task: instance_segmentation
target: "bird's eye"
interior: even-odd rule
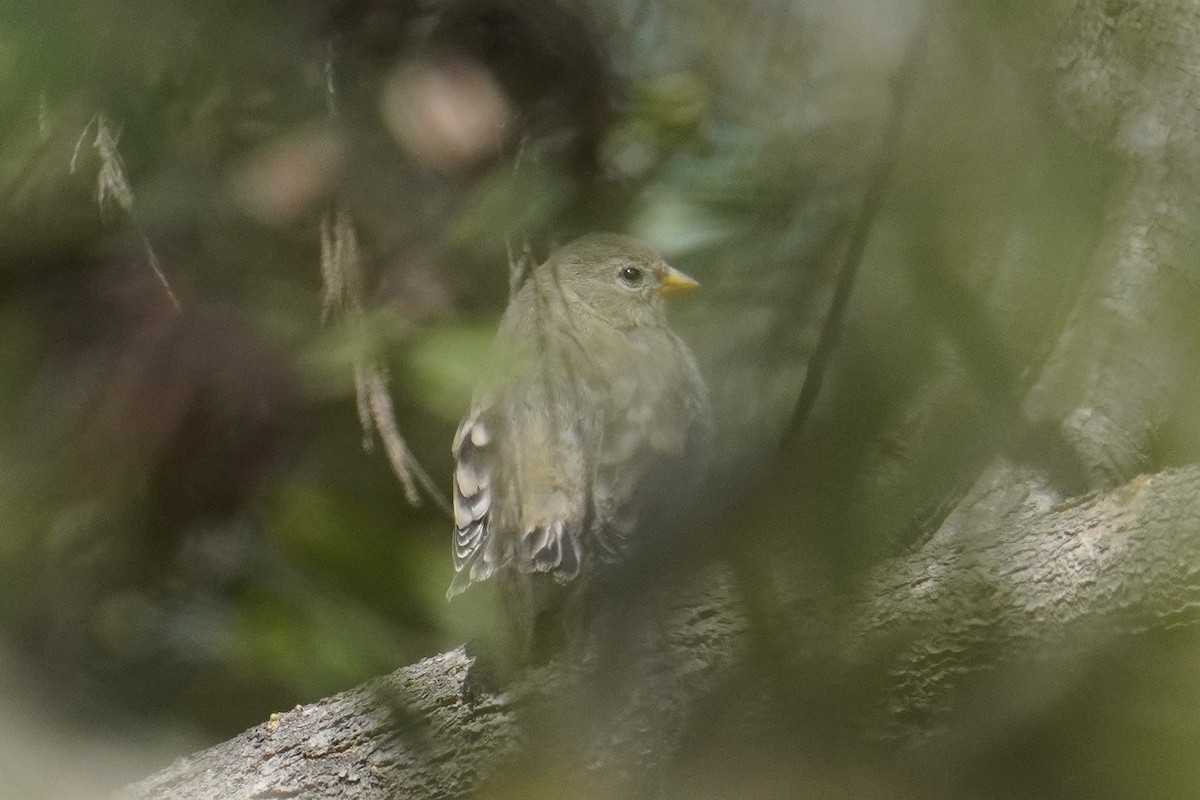
[[[636,267],[630,266],[626,266],[618,272],[618,277],[625,283],[631,286],[635,286],[640,284],[643,278],[643,271]]]

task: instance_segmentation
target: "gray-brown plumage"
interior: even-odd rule
[[[665,264],[657,252],[631,237],[593,233],[568,244],[531,271],[510,301],[497,335],[498,348],[516,354],[517,366],[497,385],[480,391],[454,439],[455,576],[447,593],[451,598],[473,583],[499,575],[507,596],[518,606],[511,614],[533,618],[556,600],[554,586],[578,586],[598,569],[621,559],[648,520],[692,492],[702,477],[712,425],[707,391],[690,350],[666,325],[664,296],[697,286],[696,282]],[[531,619],[517,619],[517,627],[533,625]]]

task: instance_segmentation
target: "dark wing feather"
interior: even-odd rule
[[[567,523],[562,519],[556,519],[552,521],[536,525],[527,530],[522,539],[529,571],[551,573],[556,580],[565,583],[577,577],[580,569],[580,557],[578,537],[568,530]]]
[[[490,576],[498,566],[490,543],[495,457],[495,447],[489,427],[477,407],[460,424],[453,443],[453,452],[456,462],[453,483],[453,502],[455,522],[455,531],[452,556],[456,574],[447,592],[447,597],[451,598],[465,590],[471,582],[483,580]]]

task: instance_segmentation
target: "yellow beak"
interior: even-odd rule
[[[697,288],[699,283],[689,276],[669,266],[668,266],[665,275],[662,280],[660,290],[662,295],[667,297]]]

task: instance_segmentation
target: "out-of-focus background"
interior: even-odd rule
[[[435,498],[449,488],[449,442],[478,377],[496,369],[485,349],[507,297],[510,259],[536,258],[585,230],[620,230],[643,237],[704,286],[670,310],[708,375],[719,417],[723,476],[746,474],[769,457],[787,425],[848,249],[866,232],[860,275],[828,377],[788,473],[776,476],[785,499],[725,536],[733,551],[768,563],[776,589],[816,572],[843,588],[870,566],[924,542],[1000,453],[1047,469],[1065,496],[1198,459],[1200,428],[1194,397],[1195,253],[1154,237],[1192,241],[1188,122],[1173,118],[1189,95],[1169,62],[1196,20],[1174,27],[1167,4],[1137,4],[774,0],[371,0],[195,2],[180,0],[49,0],[0,4],[0,780],[3,797],[94,797],[284,710],[482,636],[496,624],[486,589],[447,604],[450,523]],[[853,788],[856,796],[1193,797],[1200,786],[1200,641],[1186,632],[1138,652],[1107,646],[1101,670],[1029,687],[1030,712],[992,732],[970,761],[912,775],[866,743],[826,745],[785,724],[775,739],[811,756],[791,775],[764,770],[760,795],[743,792],[750,758],[694,777],[713,796],[808,796],[786,787]],[[1124,354],[1121,334],[1087,318],[1106,281],[1124,286],[1109,304],[1144,336],[1144,360],[1113,377],[1062,342],[1072,324]],[[1111,425],[1039,434],[1086,406]],[[1168,251],[1121,278],[1107,266]],[[898,140],[886,136],[898,102],[905,107]],[[1150,20],[1132,37],[1127,13]]]

